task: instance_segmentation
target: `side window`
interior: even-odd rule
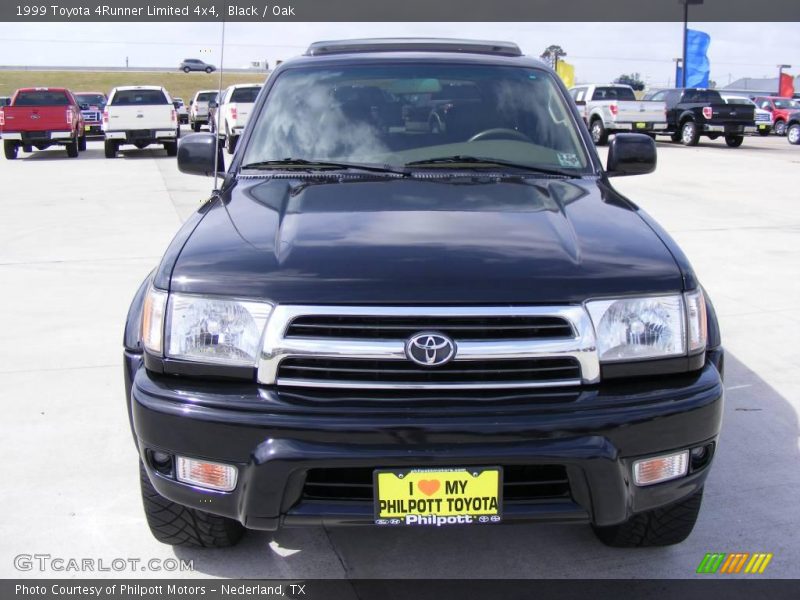
[[[577,90],[576,89],[577,93],[575,99],[577,101],[583,101],[585,100],[586,90],[585,88],[581,88]]]
[[[656,93],[651,97],[652,102],[653,101],[664,101],[666,97],[666,91],[660,91]]]
[[[759,106],[763,109],[768,110],[772,108],[771,102],[768,100],[762,100]]]

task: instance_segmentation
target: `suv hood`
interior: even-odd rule
[[[682,273],[665,245],[634,207],[597,178],[516,180],[432,179],[249,178],[244,176],[210,207],[186,242],[172,269],[171,289],[175,291],[270,299],[278,303],[341,304],[487,304],[580,303],[590,297],[682,291]]]

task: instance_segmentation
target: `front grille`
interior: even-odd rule
[[[267,325],[259,361],[257,379],[259,383],[294,390],[304,387],[322,390],[436,390],[450,392],[464,390],[527,390],[551,387],[560,391],[565,387],[597,383],[600,373],[593,328],[586,309],[578,305],[556,306],[327,306],[279,305],[274,308]],[[419,366],[411,357],[421,360],[407,344],[414,336],[427,332],[442,334],[451,340],[450,362],[436,366]]]
[[[322,385],[355,383],[371,385],[378,384],[386,386],[399,385],[456,385],[463,384],[524,386],[536,384],[579,381],[581,376],[580,365],[574,358],[551,358],[478,361],[452,361],[442,366],[423,367],[407,360],[326,359],[320,358],[286,358],[280,364],[278,370],[278,384],[291,386],[294,379],[306,385],[310,382]]]
[[[760,122],[769,123],[771,119],[769,114],[763,114],[757,113],[755,116],[755,120],[756,122]]]
[[[100,122],[101,118],[100,113],[95,111],[90,111],[84,112],[82,114],[85,122]]]
[[[569,480],[564,465],[507,465],[503,467],[503,505],[532,503],[539,501],[550,501],[567,500],[571,499]],[[350,502],[374,502],[373,469],[368,467],[356,468],[322,468],[310,469],[307,473],[301,501]]]
[[[311,338],[384,339],[405,339],[421,331],[437,331],[456,339],[470,340],[489,339],[523,339],[566,338],[574,335],[571,325],[562,317],[537,315],[461,317],[439,316],[382,316],[336,315],[306,315],[295,318],[288,327],[285,337],[290,338],[307,337]]]

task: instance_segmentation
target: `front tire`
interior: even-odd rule
[[[596,119],[591,122],[590,130],[592,139],[595,145],[601,146],[606,144],[608,140],[608,134],[601,119]]]
[[[78,146],[78,150],[81,151],[85,151],[87,148],[87,139],[85,135],[79,138]]]
[[[155,490],[143,465],[140,460],[140,486],[145,515],[151,532],[158,541],[174,546],[213,548],[224,548],[236,545],[244,535],[245,529],[238,521],[180,505],[163,497]]]
[[[787,136],[788,142],[793,145],[800,145],[800,124],[796,123],[788,127]]]
[[[190,72],[190,68],[188,67],[184,67],[183,70],[184,73],[188,73]]]
[[[596,536],[605,544],[612,547],[625,548],[661,546],[673,545],[684,541],[691,533],[697,520],[702,501],[703,488],[685,499],[671,505],[635,515],[629,520],[617,525],[602,527],[593,527]]]
[[[774,124],[773,129],[776,135],[781,136],[786,135],[787,131],[786,125],[785,121],[781,120],[777,120]]]
[[[192,122],[192,124],[191,126],[193,131],[196,132],[200,132],[201,128],[201,126],[200,124],[196,122]]]
[[[114,140],[105,140],[104,145],[104,150],[105,158],[109,159],[116,158],[118,150],[118,143]]]
[[[172,157],[177,155],[178,145],[177,141],[173,141],[169,142],[164,142],[164,147],[168,156]]]
[[[209,68],[211,67],[206,67],[205,72],[208,74],[212,73],[213,69]]]
[[[15,141],[11,140],[4,140],[3,142],[5,159],[9,160],[13,160],[17,158],[18,152],[19,147]]]
[[[741,135],[726,135],[725,138],[726,144],[730,147],[735,148],[741,146],[745,137]]]
[[[699,141],[699,134],[697,126],[693,121],[687,121],[682,125],[681,132],[681,141],[684,146],[696,146]]]

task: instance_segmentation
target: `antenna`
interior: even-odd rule
[[[215,140],[214,180],[214,188],[213,193],[217,194],[219,191],[218,180],[219,160],[220,154],[218,125],[220,116],[219,112],[222,93],[224,62],[225,32],[225,22],[223,19],[221,34],[221,49],[218,87],[217,106],[215,111],[214,118],[218,124],[214,124]]]

